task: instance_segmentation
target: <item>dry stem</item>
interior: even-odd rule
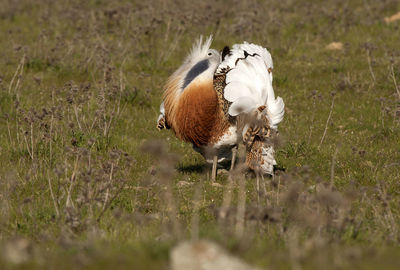
[[[323,142],[326,135],[326,134],[330,120],[332,115],[334,104],[335,96],[333,96],[331,105],[329,115],[327,120],[326,123],[322,138],[321,139],[320,143],[318,147],[319,148],[320,148]]]

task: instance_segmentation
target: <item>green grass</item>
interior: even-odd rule
[[[6,1],[0,13],[0,226],[0,263],[7,269],[109,269],[169,269],[169,251],[179,242],[197,237],[212,240],[254,266],[278,269],[399,269],[400,219],[400,100],[394,81],[400,86],[400,53],[398,39],[400,21],[386,24],[383,18],[400,11],[399,1],[254,1],[229,3],[216,1],[196,3],[153,0],[149,3],[125,1],[70,1],[64,3],[48,1]],[[177,140],[171,131],[157,131],[155,127],[164,84],[169,75],[180,65],[197,37],[214,34],[213,47],[217,49],[245,40],[268,47],[274,59],[274,90],[286,102],[285,120],[281,123],[277,160],[282,170],[272,179],[265,179],[266,193],[257,194],[256,181],[252,174],[237,173],[233,178],[233,195],[225,220],[218,217],[231,182],[226,173],[220,173],[214,186],[209,180],[205,160],[188,144]],[[240,184],[245,175],[246,206],[243,232],[237,229],[238,206],[243,202]],[[325,46],[334,41],[343,42],[343,50],[328,50]]]

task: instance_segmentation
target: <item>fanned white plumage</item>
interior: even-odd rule
[[[270,139],[284,115],[284,103],[280,97],[275,98],[275,94],[272,85],[273,78],[272,73],[273,65],[272,58],[267,49],[257,45],[246,43],[233,45],[231,50],[227,47],[220,53],[210,48],[212,38],[211,36],[203,41],[202,37],[195,43],[191,51],[182,64],[172,75],[166,84],[166,88],[157,123],[157,129],[172,128],[182,139],[193,143],[194,149],[205,155],[207,147],[211,146],[218,151],[217,158],[228,157],[233,153],[232,147],[237,146],[242,138],[246,146],[246,164],[253,170],[273,175],[273,168],[276,163],[274,156],[274,148]],[[217,97],[218,105],[222,102],[223,106],[217,106],[223,112],[218,114],[213,127],[205,126],[210,132],[209,136],[199,143],[198,138],[179,124],[197,118],[190,113],[182,118],[176,117],[179,110],[186,112],[190,107],[186,108],[187,100],[182,105],[179,101],[186,93],[190,93],[200,83],[213,84]],[[231,117],[227,117],[225,109],[229,103],[228,114],[237,120],[232,122]],[[217,75],[222,75],[225,80],[221,81]],[[201,112],[202,107],[195,112]],[[216,168],[215,161],[212,167]],[[243,132],[241,137],[238,133]],[[217,160],[214,156],[213,161]]]
[[[282,121],[284,114],[284,101],[279,97],[275,98],[275,94],[272,85],[272,71],[273,65],[272,58],[268,50],[260,46],[246,42],[242,44],[234,44],[230,52],[221,63],[218,67],[216,73],[221,73],[225,70],[228,70],[226,74],[226,86],[224,90],[224,98],[232,103],[229,109],[229,115],[236,116],[242,113],[248,113],[263,105],[267,106],[267,115],[270,122],[270,127],[276,129],[278,124]]]
[[[268,50],[260,46],[254,44],[250,44],[246,43],[234,45],[228,54],[218,67],[216,73],[226,73],[226,85],[224,89],[224,98],[231,102],[228,112],[231,116],[237,116],[244,113],[250,113],[255,111],[258,113],[266,114],[271,129],[277,129],[278,124],[283,120],[284,112],[284,103],[281,97],[275,98],[275,94],[272,85],[273,76],[272,75],[273,64],[271,55]],[[273,145],[263,142],[254,146],[247,150],[257,156],[259,169],[264,173],[269,174],[273,174],[273,166],[277,164],[274,158],[274,150]],[[248,123],[244,127],[242,133],[243,137],[252,124]],[[257,111],[257,108],[266,104],[266,109],[262,112]],[[253,147],[258,147],[261,152],[257,152]]]

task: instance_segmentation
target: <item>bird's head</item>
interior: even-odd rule
[[[198,40],[194,45],[190,53],[187,57],[182,65],[171,77],[179,78],[177,87],[179,88],[182,93],[193,81],[200,82],[212,82],[215,70],[221,61],[220,53],[216,50],[210,48],[212,40],[212,35],[203,42],[203,38],[201,36]]]

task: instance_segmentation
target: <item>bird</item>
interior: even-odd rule
[[[211,48],[212,36],[204,39],[201,35],[181,65],[168,79],[165,85],[157,123],[157,129],[171,129],[178,139],[191,143],[194,149],[205,157],[207,161],[212,164],[211,180],[215,182],[218,162],[225,160],[231,160],[230,171],[234,168],[239,144],[243,144],[246,149],[245,165],[252,170],[263,175],[273,175],[274,166],[278,164],[274,157],[275,152],[272,138],[278,134],[277,128],[284,116],[284,103],[281,97],[275,98],[275,94],[272,84],[273,78],[272,74],[273,64],[271,55],[267,49],[259,45],[246,42],[235,44],[231,48],[227,45],[220,51]]]

